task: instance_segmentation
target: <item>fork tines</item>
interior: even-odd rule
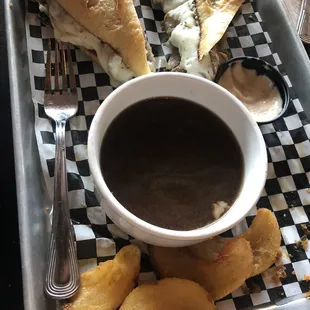
[[[72,94],[76,92],[76,84],[70,47],[69,45],[62,42],[59,43],[56,39],[55,42],[55,87],[53,91],[52,86],[52,69],[51,56],[52,52],[51,43],[51,39],[48,39],[47,56],[46,66],[45,87],[45,91],[46,93],[67,91],[69,88]],[[69,84],[68,86],[67,79],[66,54],[67,54],[69,74]],[[62,77],[60,80],[60,71]]]

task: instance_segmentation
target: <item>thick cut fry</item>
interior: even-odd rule
[[[139,273],[140,267],[140,260],[141,254],[139,249],[135,245],[130,245],[122,248],[117,254],[114,259],[101,263],[97,267],[86,272],[81,275],[81,282],[79,291],[72,299],[70,303],[65,305],[63,309],[72,310],[108,310],[117,309],[121,304],[129,293],[134,289],[135,284],[135,280]]]
[[[196,7],[200,26],[200,38],[198,54],[201,61],[203,57],[209,53],[212,48],[216,45],[222,37],[233,18],[240,7],[244,0],[195,0]]]
[[[152,246],[149,247],[151,260],[154,266],[161,278],[170,277],[176,277],[189,279],[198,283],[204,287],[210,294],[215,301],[225,296],[242,285],[252,272],[253,260],[253,256],[250,243],[243,238],[226,238],[218,237],[207,241],[195,246],[184,248],[167,248]]]
[[[211,297],[201,286],[194,282],[183,279],[171,278],[161,280],[156,283],[141,285],[129,294],[120,308],[120,310],[194,310],[217,310]]]
[[[254,259],[254,263],[253,270],[251,276],[253,276],[261,273],[271,266],[275,262],[280,245],[281,241],[281,236],[278,224],[275,216],[270,210],[266,209],[259,209],[257,214],[251,226],[246,232],[241,235],[250,242],[253,253]]]

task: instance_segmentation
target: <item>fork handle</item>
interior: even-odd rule
[[[65,130],[66,120],[56,121],[56,147],[55,162],[54,185],[54,195],[53,212],[52,227],[46,274],[45,285],[45,290],[48,295],[55,299],[65,299],[70,297],[75,293],[79,286],[79,275],[77,263],[73,229],[70,219],[67,190],[66,152],[65,141]]]

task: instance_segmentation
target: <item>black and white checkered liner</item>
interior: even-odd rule
[[[257,204],[257,208],[268,208],[275,213],[282,232],[282,240],[283,260],[288,276],[276,285],[271,278],[270,273],[266,272],[252,279],[261,290],[260,293],[245,294],[240,288],[216,304],[219,310],[231,310],[259,304],[282,297],[308,291],[310,286],[304,279],[304,274],[310,274],[310,250],[296,249],[295,244],[304,234],[300,224],[309,224],[310,212],[310,195],[308,191],[310,179],[310,123],[306,116],[285,72],[276,50],[256,9],[255,1],[246,0],[242,7],[242,14],[237,15],[227,31],[227,46],[233,56],[255,56],[265,60],[279,69],[290,87],[291,100],[288,110],[282,118],[271,124],[260,126],[267,146],[269,166],[265,190]],[[145,246],[124,233],[106,217],[98,202],[94,193],[94,185],[88,165],[86,148],[88,131],[95,112],[101,103],[112,90],[108,77],[101,69],[78,50],[72,50],[72,56],[75,63],[76,78],[78,89],[79,107],[77,115],[67,124],[66,133],[68,181],[70,207],[76,235],[78,255],[82,271],[94,266],[99,262],[112,258],[119,248],[131,242],[139,245],[145,251]],[[47,39],[52,37],[52,30],[42,25],[38,18],[38,4],[29,1],[26,22],[32,92],[35,109],[35,128],[41,163],[49,195],[52,197],[55,143],[53,125],[43,110],[43,96],[45,68],[44,64],[46,55]],[[162,30],[161,23],[164,15],[160,8],[151,4],[151,0],[135,0],[136,9],[154,53],[158,69],[165,67],[169,49],[162,45],[168,37]],[[155,278],[146,254],[143,254],[139,281],[143,282]],[[237,235],[248,227],[256,214],[256,207],[242,223],[224,235],[228,236]]]

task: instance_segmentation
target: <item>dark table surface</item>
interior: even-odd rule
[[[10,105],[9,84],[7,62],[7,57],[5,33],[4,22],[3,1],[0,0],[0,113],[1,117],[0,126],[0,138],[1,144],[0,161],[1,165],[0,174],[0,219],[1,223],[0,228],[1,243],[0,286],[0,309],[23,310],[22,285],[18,230],[17,209],[14,167],[13,145],[12,134],[12,127]]]
[[[0,309],[13,310],[23,310],[22,283],[19,242],[17,208],[15,181],[12,130],[10,103],[9,84],[7,61],[7,55],[4,22],[3,1],[0,0],[0,114],[1,118],[0,125],[0,138],[1,144],[0,161],[1,165],[0,176],[0,191],[1,195],[0,202],[0,219],[1,223],[0,228],[1,245],[0,282]],[[306,48],[309,56],[310,51],[310,47]]]

